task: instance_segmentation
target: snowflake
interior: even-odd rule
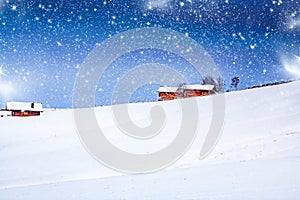
[[[17,11],[17,6],[15,5],[13,5],[12,4],[11,9],[15,11],[16,9]]]

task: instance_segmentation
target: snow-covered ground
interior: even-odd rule
[[[226,108],[225,119],[222,136],[213,152],[203,160],[199,160],[199,154],[203,139],[209,127],[212,114],[211,103],[211,97],[201,97],[196,99],[200,110],[199,119],[200,127],[198,136],[189,151],[178,161],[174,165],[155,173],[136,175],[127,175],[116,172],[100,164],[92,158],[83,147],[77,134],[72,110],[47,110],[41,117],[24,118],[0,117],[0,200],[25,199],[31,200],[38,199],[154,199],[273,199],[300,199],[300,81],[282,85],[235,92],[226,94]],[[136,104],[129,105],[131,119],[141,126],[151,123],[148,112],[153,106],[158,105],[162,106],[166,112],[167,122],[163,134],[150,140],[136,142],[119,133],[112,116],[111,107],[100,107],[95,109],[99,125],[113,144],[130,152],[138,152],[146,153],[158,150],[168,143],[176,135],[176,130],[180,125],[180,107],[176,101]]]

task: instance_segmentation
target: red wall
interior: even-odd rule
[[[210,95],[210,91],[200,90],[186,90],[184,91],[185,97],[190,97],[201,96],[205,96]]]
[[[159,101],[170,100],[174,100],[178,95],[177,93],[171,92],[160,92],[159,95]]]
[[[35,116],[39,116],[40,114],[40,112],[26,111],[23,112],[19,111],[12,111],[12,116],[23,117]]]

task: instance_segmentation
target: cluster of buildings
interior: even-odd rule
[[[159,98],[157,99],[160,101],[172,100],[176,99],[192,97],[206,96],[209,95],[217,93],[214,89],[214,85],[192,84],[184,84],[178,87],[161,87],[157,90]],[[5,117],[10,116],[21,117],[38,116],[43,112],[43,108],[42,103],[26,102],[7,102],[4,109],[0,110],[0,117]]]
[[[0,110],[0,117],[14,116],[19,117],[38,116],[43,112],[43,107],[41,103],[27,102],[7,102],[4,109]]]
[[[172,100],[176,99],[193,97],[206,96],[213,94],[216,94],[216,91],[214,90],[215,86],[213,85],[193,84],[184,84],[178,87],[161,87],[157,90],[158,94],[158,100],[161,101]]]

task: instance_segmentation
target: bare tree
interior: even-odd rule
[[[224,84],[225,86],[224,80],[220,77],[219,77],[216,79],[212,78],[214,77],[208,76],[203,79],[203,84],[204,84],[214,85],[214,90],[217,92],[222,92],[224,89]]]
[[[219,76],[216,80],[217,85],[216,83],[215,87],[217,92],[223,92],[224,90],[225,85],[225,81],[220,77]]]

